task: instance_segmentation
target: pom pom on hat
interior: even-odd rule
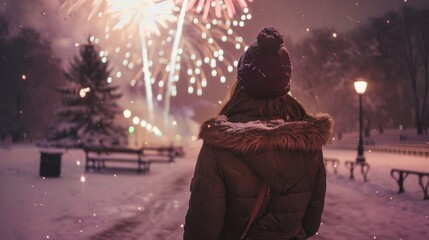
[[[257,44],[261,51],[264,52],[269,52],[274,53],[278,51],[278,49],[282,47],[284,42],[283,36],[275,29],[274,28],[268,27],[269,28],[265,28],[260,31],[257,37]]]
[[[257,98],[273,98],[286,94],[290,89],[290,80],[292,69],[289,54],[284,45],[284,40],[279,31],[272,27],[268,27],[261,30],[257,37],[257,41],[251,44],[244,54],[240,58],[238,66],[238,79],[244,90],[247,94]]]

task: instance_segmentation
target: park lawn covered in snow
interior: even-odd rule
[[[0,148],[0,240],[53,239],[143,239],[148,240],[181,239],[189,195],[188,188],[198,152],[198,146],[185,149],[186,157],[177,159],[175,164],[153,164],[149,174],[119,171],[103,173],[84,172],[84,153],[79,150],[67,150],[62,157],[62,177],[41,179],[38,175],[40,160],[39,149],[32,145],[13,145],[9,147]],[[338,175],[334,175],[331,166],[327,165],[328,183],[325,209],[319,233],[313,239],[429,239],[429,201],[423,201],[423,194],[418,185],[416,176],[409,176],[405,183],[405,194],[397,195],[398,186],[390,176],[390,168],[402,168],[425,171],[429,171],[429,159],[424,157],[365,152],[366,157],[371,166],[367,183],[363,183],[362,177],[358,171],[355,172],[356,180],[348,180],[348,171],[344,165],[344,160],[355,160],[356,150],[337,150],[328,148],[324,150],[324,156],[341,159]]]

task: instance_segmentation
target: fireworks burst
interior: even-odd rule
[[[117,71],[114,77],[106,80],[110,83],[115,78],[127,80],[131,87],[145,88],[147,103],[147,113],[151,116],[153,110],[152,95],[152,88],[159,87],[154,91],[156,100],[164,103],[164,120],[168,121],[166,117],[169,113],[170,105],[170,96],[175,97],[178,93],[177,85],[181,79],[182,84],[187,84],[188,93],[202,96],[204,88],[210,85],[210,81],[215,79],[224,84],[231,73],[235,70],[237,57],[246,47],[242,37],[237,34],[235,28],[244,27],[245,21],[252,19],[245,0],[228,1],[165,0],[68,0],[63,6],[70,12],[83,6],[85,2],[91,2],[91,8],[88,19],[96,15],[98,24],[103,22],[105,25],[104,38],[91,37],[94,42],[103,46],[104,51],[100,51],[100,56],[107,61],[107,56],[114,65]],[[210,6],[214,11],[205,11],[203,19],[200,14],[203,11],[184,11],[193,8],[197,4],[206,8]],[[237,5],[243,9],[240,18],[233,19]],[[206,18],[215,15],[222,18]],[[141,52],[136,54],[138,46]],[[174,1],[179,4],[175,6]]]
[[[177,18],[175,15],[176,7],[173,0],[92,0],[91,3],[92,8],[88,18],[89,20],[97,11],[100,18],[103,14],[103,13],[109,16],[106,22],[106,28],[110,29],[109,23],[112,22],[114,23],[112,30],[121,30],[125,28],[132,32],[136,28],[140,37],[143,77],[144,79],[148,112],[152,119],[153,117],[153,98],[151,82],[152,76],[149,65],[150,61],[148,56],[147,43],[149,37],[153,34],[160,36],[160,27],[167,28],[169,23],[177,22]],[[63,3],[63,8],[68,8],[68,12],[71,12],[84,5],[86,1],[82,0],[75,1],[71,0]]]

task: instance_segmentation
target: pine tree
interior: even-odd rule
[[[108,62],[103,62],[100,57],[96,48],[89,40],[88,44],[80,46],[80,56],[74,58],[68,70],[65,74],[68,83],[64,86],[58,89],[61,95],[63,107],[59,109],[56,113],[58,120],[53,127],[53,135],[50,140],[58,145],[71,147],[76,146],[99,145],[111,145],[122,144],[126,138],[126,130],[114,124],[114,119],[116,114],[120,113],[120,109],[116,102],[122,95],[117,92],[119,86],[114,86],[107,81],[111,72],[108,67]]]

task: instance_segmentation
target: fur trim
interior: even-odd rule
[[[220,116],[207,120],[201,127],[199,137],[206,143],[213,146],[223,148],[230,149],[241,154],[254,153],[270,150],[297,151],[312,151],[320,149],[328,142],[331,136],[333,127],[333,120],[331,116],[327,114],[319,114],[315,117],[308,118],[302,121],[288,122],[282,120],[260,121],[252,121],[245,123],[229,122],[226,116]]]

